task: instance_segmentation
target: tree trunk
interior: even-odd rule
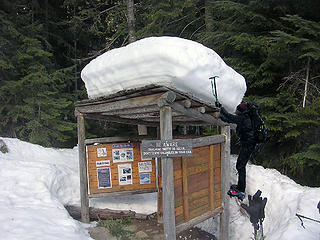
[[[134,0],[126,0],[127,7],[128,21],[128,25],[129,39],[129,43],[131,43],[135,41],[136,39],[134,35],[135,33],[135,23],[134,6]]]
[[[212,0],[205,0],[205,18],[206,30],[208,31],[212,31],[213,29],[212,19],[213,17],[210,5],[212,4]]]
[[[91,220],[103,220],[113,218],[120,218],[129,217],[135,219],[147,219],[149,215],[144,214],[140,214],[130,210],[116,210],[106,209],[108,208],[102,209],[94,208],[90,207],[89,210],[89,215]],[[76,219],[80,219],[81,217],[81,211],[80,207],[76,206],[69,205],[65,206],[66,209],[72,217]]]
[[[305,83],[304,94],[302,107],[305,108],[306,104],[306,100],[308,92],[308,83],[309,79],[310,65],[311,58],[309,56],[308,58],[307,65],[306,78]]]

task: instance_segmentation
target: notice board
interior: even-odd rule
[[[108,193],[127,191],[139,191],[143,192],[147,190],[153,191],[157,191],[156,172],[155,159],[150,158],[146,159],[141,159],[140,142],[123,142],[121,143],[113,143],[93,145],[87,145],[89,189],[89,194]]]

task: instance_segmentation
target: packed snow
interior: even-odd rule
[[[132,43],[124,47],[111,50],[103,54],[90,62],[81,72],[81,77],[85,84],[89,98],[96,98],[101,97],[115,93],[119,91],[143,87],[152,84],[178,90],[193,96],[207,103],[214,103],[211,82],[208,77],[218,76],[216,81],[218,100],[230,111],[234,111],[236,107],[241,101],[246,90],[246,83],[244,77],[227,65],[216,52],[211,49],[206,47],[199,43],[189,40],[176,37],[150,37]]]
[[[68,204],[80,205],[78,158],[78,152],[76,147],[72,149],[59,149],[47,148],[10,138],[0,138],[5,142],[9,150],[6,154],[0,152],[0,240],[28,239],[32,240],[91,239],[86,229],[89,225],[80,223],[70,217],[64,206]],[[267,240],[320,240],[320,224],[304,219],[304,229],[300,221],[295,215],[297,213],[319,221],[320,217],[317,207],[320,197],[320,188],[312,188],[300,186],[274,169],[265,169],[260,166],[249,164],[247,170],[248,194],[253,195],[259,188],[262,192],[262,196],[268,198],[266,209],[266,217],[264,223],[264,232]],[[114,209],[132,210],[141,213],[152,213],[157,211],[157,197],[155,192],[150,194],[143,194],[90,200],[90,206]],[[253,229],[247,217],[239,211],[239,207],[233,199],[231,199],[231,240],[241,240],[252,239]],[[218,227],[214,218],[199,225],[206,231],[217,234]],[[236,180],[235,162],[236,158],[232,156],[232,178]]]

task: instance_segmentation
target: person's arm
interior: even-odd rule
[[[241,116],[237,115],[234,115],[227,112],[224,107],[221,107],[220,113],[220,117],[222,120],[223,121],[230,123],[238,124],[243,121],[243,119],[244,117],[240,115]]]

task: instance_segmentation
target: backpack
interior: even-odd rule
[[[266,140],[267,134],[267,130],[263,120],[259,114],[259,107],[257,103],[252,102],[248,102],[247,105],[253,128],[254,132],[254,136],[256,143],[264,143]]]

